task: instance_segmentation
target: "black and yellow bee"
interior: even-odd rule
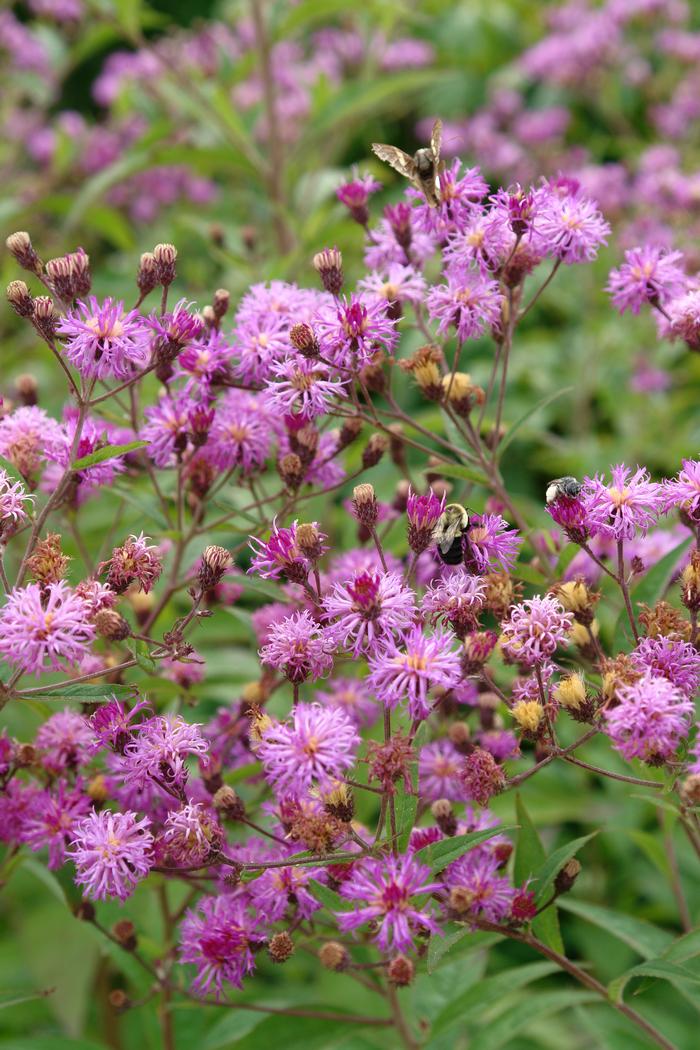
[[[437,547],[438,553],[443,562],[449,565],[457,565],[463,560],[464,552],[464,537],[469,524],[469,512],[461,504],[454,503],[446,505],[433,531],[432,537]]]

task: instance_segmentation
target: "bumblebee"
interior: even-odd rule
[[[463,541],[469,522],[469,513],[462,505],[455,503],[446,505],[433,531],[432,537],[437,547],[438,553],[443,562],[449,565],[457,565],[462,561],[464,552]]]
[[[582,490],[582,485],[574,476],[564,476],[553,480],[547,485],[545,497],[547,506],[551,504],[561,497],[571,500],[576,499]]]

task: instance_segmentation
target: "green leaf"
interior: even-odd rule
[[[546,862],[545,852],[533,823],[519,793],[516,796],[516,815],[520,828],[517,838],[514,863],[514,880],[516,884],[522,884],[534,873],[542,869]],[[545,944],[563,954],[564,948],[559,927],[556,904],[551,905],[532,921],[532,930]]]
[[[493,837],[506,831],[513,830],[512,826],[499,826],[497,827],[455,836],[423,847],[414,854],[416,858],[430,866],[432,875],[438,874],[447,866],[477,845]]]
[[[632,589],[630,595],[633,609],[636,615],[637,608],[641,603],[652,606],[663,596],[678,562],[691,543],[691,538],[687,538],[662,557],[642,578],[638,584]],[[630,627],[626,612],[623,608],[618,617],[615,628],[613,646],[613,652],[621,652],[629,650],[631,646]]]
[[[261,1024],[265,1018],[265,1014],[257,1014],[253,1011],[231,1009],[225,1016],[209,1030],[204,1039],[199,1045],[199,1050],[228,1050],[228,1048]]]
[[[450,953],[459,956],[490,947],[504,939],[502,935],[472,930],[468,925],[452,923],[445,926],[443,936],[431,935],[429,942],[427,961],[427,974],[432,974],[437,970],[445,956]]]
[[[532,1022],[539,1021],[552,1014],[578,1006],[598,1001],[598,997],[595,993],[568,989],[529,996],[513,1004],[496,1019],[479,1030],[469,1044],[469,1050],[499,1050]]]
[[[147,446],[149,442],[140,440],[118,445],[107,445],[99,449],[93,453],[77,460],[72,464],[71,469],[75,471],[81,471],[95,465],[127,454],[143,447]]]
[[[651,833],[637,829],[627,829],[627,834],[640,848],[646,855],[651,862],[661,873],[667,879],[671,877],[671,872],[668,855],[661,841]]]
[[[25,480],[21,474],[13,464],[9,460],[2,456],[0,456],[0,466],[7,474],[13,483],[19,481],[24,487],[26,483]]]
[[[436,1018],[431,1031],[432,1037],[459,1023],[465,1023],[472,1018],[478,1018],[489,1004],[500,1000],[506,995],[515,990],[556,972],[558,968],[556,964],[548,962],[536,962],[517,966],[485,978],[475,986],[453,999]]]
[[[314,896],[331,911],[336,912],[350,911],[355,910],[355,903],[341,896],[337,893],[316,880],[311,879],[308,884]]]
[[[500,460],[516,435],[519,429],[533,416],[542,409],[565,394],[572,392],[574,388],[570,386],[559,390],[541,400],[519,417],[509,428],[503,440],[498,447],[498,459]]]
[[[73,685],[69,682],[56,683],[55,687],[47,686],[45,692],[28,696],[19,693],[18,697],[26,701],[40,699],[45,701],[62,700],[66,699],[88,703],[92,703],[109,700],[115,697],[119,699],[133,699],[137,692],[136,686],[119,685],[105,682],[104,684],[78,683]]]
[[[155,660],[151,657],[149,644],[142,640],[135,640],[130,647],[132,654],[140,668],[149,674],[154,674],[157,670],[157,665]]]
[[[303,1018],[292,1016],[275,1016],[267,1018],[248,1035],[235,1043],[236,1050],[259,1050],[263,1047],[273,1047],[280,1046],[287,1050],[330,1050],[348,1037],[348,1026],[346,1022],[315,1018]],[[308,1009],[321,1012],[328,1012],[328,1003],[316,1004],[308,1006]],[[350,1015],[350,1011],[343,1009],[336,1012]]]
[[[691,931],[673,942],[662,954],[662,958],[670,961],[681,962],[700,956],[700,928]]]
[[[605,930],[611,935],[625,943],[645,959],[649,960],[662,954],[670,945],[673,939],[669,933],[644,920],[597,905],[566,896],[560,899],[559,906],[565,910]]]
[[[587,842],[599,833],[597,831],[588,835],[575,839],[554,851],[534,875],[535,889],[538,905],[544,900],[558,873],[570,859],[574,857]]]
[[[660,959],[656,959],[635,966],[610,982],[608,986],[608,993],[611,1001],[617,1004],[622,1003],[625,987],[629,981],[638,977],[653,977],[666,980],[675,985],[693,984],[700,985],[700,978],[689,970],[675,962]]]

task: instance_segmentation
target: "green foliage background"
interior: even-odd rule
[[[324,82],[314,92],[312,113],[284,165],[286,217],[296,246],[284,255],[275,246],[269,200],[256,168],[251,119],[231,106],[228,90],[249,72],[251,59],[232,64],[221,81],[189,85],[165,70],[157,97],[136,91],[121,103],[148,116],[147,132],[110,168],[79,183],[72,174],[72,143],[62,143],[39,202],[23,205],[23,172],[10,175],[0,202],[2,235],[27,228],[44,258],[83,244],[93,259],[95,294],[131,298],[138,255],[161,240],[180,247],[177,293],[205,303],[220,285],[237,297],[254,281],[282,278],[308,285],[316,279],[309,261],[317,249],[334,243],[343,249],[349,283],[362,274],[362,236],[335,200],[334,189],[356,161],[386,181],[374,212],[402,191],[369,154],[371,140],[412,144],[416,119],[438,113],[449,119],[471,114],[486,101],[488,86],[526,45],[541,36],[544,7],[519,0],[427,0],[419,3],[367,0],[358,11],[334,0],[272,4],[274,39],[306,35],[321,25],[352,17],[365,34],[416,35],[433,43],[438,58],[429,69],[381,75],[370,61],[339,90]],[[608,271],[622,256],[614,237],[596,264],[559,274],[555,286],[518,332],[505,420],[510,425],[540,402],[549,402],[523,423],[501,464],[507,484],[531,520],[544,527],[540,493],[547,477],[591,473],[618,461],[646,463],[655,475],[677,471],[681,457],[697,451],[700,360],[681,348],[657,343],[651,318],[617,317],[603,290]],[[691,916],[700,915],[697,862],[677,828],[674,808],[657,797],[558,763],[494,804],[505,823],[520,825],[516,867],[537,868],[555,849],[598,830],[581,848],[582,875],[546,935],[554,944],[561,935],[571,958],[589,960],[604,983],[651,959],[651,969],[632,977],[625,994],[683,1050],[697,1046],[700,931],[668,951],[680,931],[677,906],[669,886],[669,839],[673,839]],[[123,987],[134,1001],[148,995],[149,984],[132,960],[70,914],[77,895],[67,872],[48,874],[40,857],[23,856],[4,863],[0,899],[0,1050],[156,1050],[161,1038],[155,1001],[117,1017],[107,1004],[107,991]],[[430,1050],[562,1050],[637,1050],[649,1046],[620,1015],[519,946],[455,929],[432,951],[406,1000],[406,1010],[424,1023]],[[100,0],[69,43],[52,40],[66,66],[61,105],[93,113],[88,87],[106,53],[213,14],[232,20],[241,11],[237,3]],[[331,1022],[180,1004],[175,1011],[177,1047],[201,1050],[248,1050],[283,1044],[286,1050],[368,1050],[393,1046],[389,1030],[337,1027]],[[239,609],[221,609],[196,639],[209,668],[206,682],[193,691],[203,721],[258,673],[249,615],[266,587],[249,580]],[[134,226],[104,199],[105,191],[127,173],[182,159],[221,185],[220,199],[208,210],[179,205],[145,228]],[[283,968],[261,958],[258,975],[238,998],[241,1003],[377,1013],[373,995],[321,967],[301,949]],[[584,142],[599,160],[630,159],[654,138],[633,97],[621,86],[575,107],[570,138]],[[84,509],[86,538],[93,549],[133,530],[164,535],[157,504],[147,493],[119,483]],[[39,381],[42,405],[61,412],[54,366],[27,326],[2,310],[2,385],[9,394],[15,377],[31,368]],[[104,906],[105,922],[128,915],[137,925],[144,953],[157,952],[163,930],[143,886],[125,908]],[[629,389],[633,363],[641,351],[672,373],[673,387],[663,394],[641,395]],[[353,525],[341,508],[342,489],[333,505],[312,501],[308,508],[338,544],[353,544]],[[9,731],[27,740],[46,715],[46,704],[6,709]],[[427,427],[442,425],[438,415],[406,387],[401,403]],[[472,345],[467,366],[477,383],[488,378],[490,345]],[[380,496],[390,500],[399,474],[385,460],[371,478]],[[602,743],[588,750],[587,760],[624,773],[625,767]],[[632,133],[621,137],[607,118],[615,111],[626,113]],[[5,282],[17,277],[15,264],[5,254],[0,265]],[[172,144],[183,122],[189,130],[186,147]],[[77,579],[85,569],[67,537]],[[232,544],[242,539],[228,531],[209,538]],[[165,700],[168,682],[149,682]],[[252,251],[244,245],[249,227],[256,230]],[[552,101],[541,87],[533,105]],[[397,553],[404,553],[398,531],[391,535]]]

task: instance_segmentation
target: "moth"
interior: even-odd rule
[[[430,207],[435,207],[441,202],[440,189],[440,175],[443,166],[440,161],[440,155],[442,136],[442,122],[438,117],[433,125],[429,147],[420,148],[412,157],[399,148],[387,144],[373,143],[372,150],[381,160],[387,163],[400,174],[409,179],[416,188],[421,191]]]

